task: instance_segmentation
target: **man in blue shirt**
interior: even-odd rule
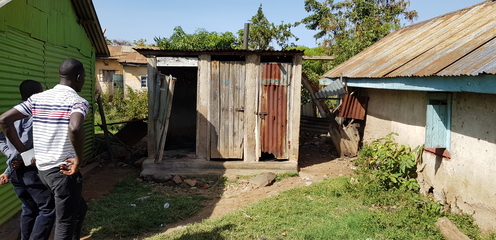
[[[55,218],[54,199],[53,195],[49,189],[42,183],[39,177],[37,168],[32,164],[26,167],[20,155],[16,149],[3,133],[0,133],[0,149],[4,155],[8,158],[7,163],[8,166],[4,173],[0,175],[0,185],[6,184],[10,181],[12,184],[15,192],[22,203],[22,210],[20,219],[21,239],[29,240],[34,239],[46,240],[49,238]],[[17,133],[21,141],[27,149],[33,148],[32,124],[33,124],[32,118],[25,118],[15,122],[14,125]],[[25,101],[32,95],[43,91],[42,86],[39,82],[32,80],[24,80],[19,87],[23,101]]]

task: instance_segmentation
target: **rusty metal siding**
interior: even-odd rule
[[[353,95],[345,94],[344,93],[342,103],[339,114],[339,117],[353,118],[354,119],[363,120],[365,119],[366,111],[366,104],[369,98],[361,96],[358,97]]]
[[[409,26],[399,29],[347,61],[323,75],[329,78],[336,78],[340,76],[351,78],[372,78],[395,77],[476,75],[496,72],[494,55],[489,52],[495,37],[496,20],[494,16],[496,5],[490,1],[482,3]],[[484,59],[478,59],[482,55]]]
[[[292,65],[288,63],[264,63],[262,66],[262,94],[260,114],[262,119],[261,130],[261,146],[262,152],[266,152],[274,155],[275,158],[280,159],[287,158],[287,142],[288,104],[288,86],[290,83],[292,69]]]

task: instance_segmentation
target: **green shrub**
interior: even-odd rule
[[[412,150],[409,145],[400,145],[394,141],[393,135],[399,135],[395,133],[389,133],[386,137],[375,140],[369,145],[367,145],[360,150],[358,158],[353,162],[359,166],[361,172],[372,175],[368,181],[378,181],[384,190],[395,189],[418,190],[418,184],[416,180],[416,160],[420,155],[423,147],[419,146]]]
[[[148,114],[148,94],[147,90],[134,90],[127,85],[127,92],[124,98],[121,92],[120,93],[120,89],[115,92],[113,98],[107,93],[103,93],[101,96],[105,117],[107,123],[111,123],[128,121],[134,119],[142,119],[147,118]],[[101,117],[98,110],[95,113],[95,124],[98,125],[102,124]],[[117,132],[121,126],[117,125],[109,125],[108,127],[109,131],[113,132]],[[95,102],[95,109],[98,109],[98,107]]]

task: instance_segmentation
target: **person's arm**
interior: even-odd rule
[[[0,132],[0,150],[8,159],[6,163],[7,165],[7,167],[2,176],[7,179],[8,179],[11,174],[13,171],[11,164],[10,156],[14,153],[9,147],[7,143],[7,139],[3,133],[4,132]],[[0,186],[2,184],[1,180],[0,182]]]
[[[0,185],[6,184],[9,182],[11,173],[12,173],[13,169],[11,166],[10,160],[11,159],[7,160],[7,169],[3,172],[5,173],[0,174]],[[7,144],[7,140],[4,134],[2,133],[0,133],[0,150],[8,159],[10,155],[10,150]]]
[[[72,164],[68,166],[64,165],[61,166],[61,171],[63,174],[70,175],[77,173],[84,156],[84,147],[85,137],[84,124],[83,126],[84,120],[84,115],[79,112],[75,112],[71,114],[69,124],[69,137],[75,151],[76,157],[65,160]]]
[[[13,108],[0,115],[0,128],[5,135],[9,140],[11,143],[17,150],[20,153],[24,152],[28,150],[24,145],[20,139],[17,133],[17,131],[14,125],[14,122],[21,119],[26,118],[27,116],[23,114],[16,109]]]

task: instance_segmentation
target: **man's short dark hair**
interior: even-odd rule
[[[72,77],[78,76],[77,75],[82,73],[83,70],[84,72],[84,67],[82,63],[78,60],[73,58],[66,58],[61,64],[59,68],[59,73],[62,77],[62,75]]]
[[[42,85],[38,81],[27,79],[29,80],[24,80],[19,86],[19,90],[21,94],[23,100],[27,100],[31,95],[41,92],[43,89]]]

